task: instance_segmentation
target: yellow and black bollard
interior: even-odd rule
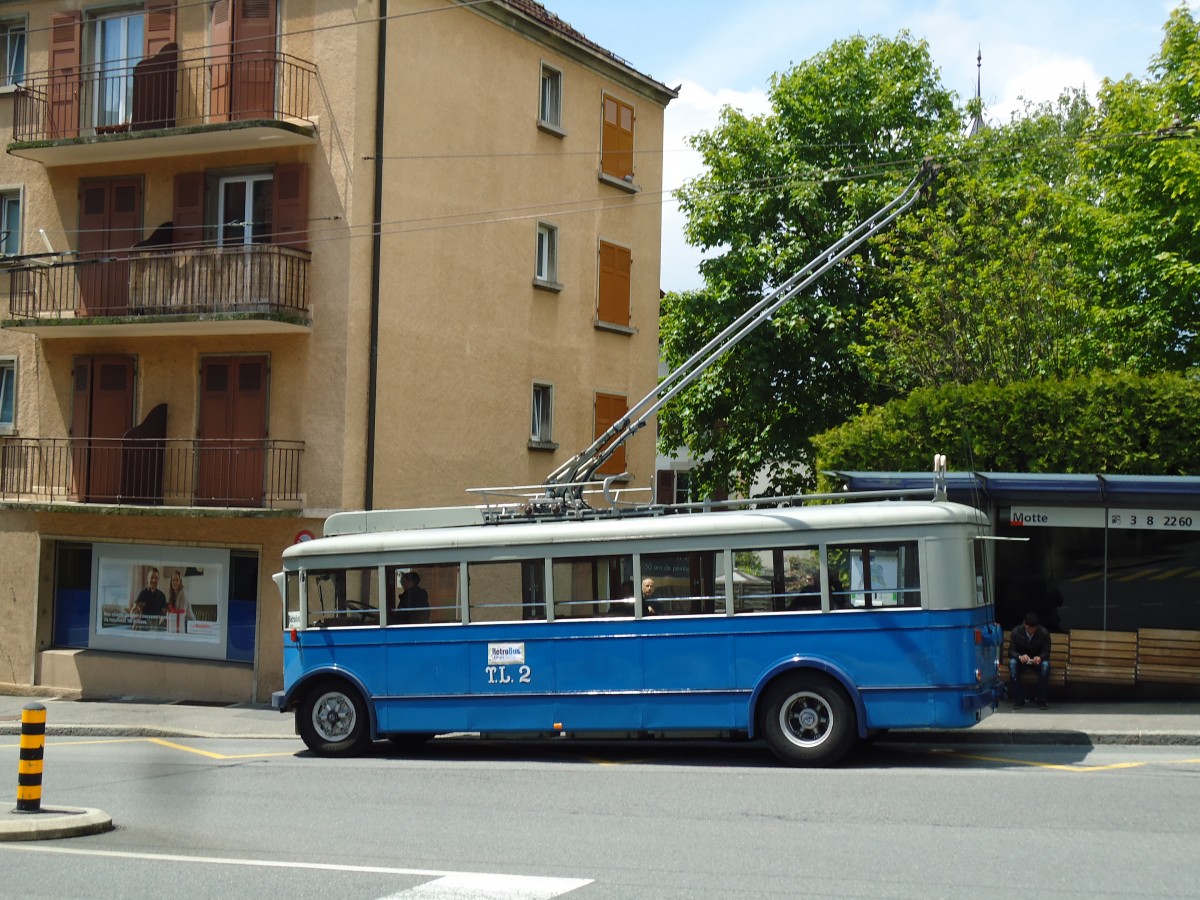
[[[23,706],[22,717],[16,812],[41,812],[43,760],[45,733],[46,711],[44,704],[31,703]]]

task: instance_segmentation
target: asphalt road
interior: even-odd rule
[[[353,760],[316,759],[292,741],[60,738],[47,744],[43,802],[104,809],[118,827],[108,834],[45,842],[0,844],[0,897],[129,897],[171,894],[197,897],[392,898],[570,898],[783,897],[1195,897],[1200,871],[1200,752],[1194,747],[941,747],[882,744],[864,750],[835,770],[782,769],[760,747],[727,744],[438,741],[407,757],[380,743],[369,757]],[[16,759],[15,741],[0,738],[0,758]]]

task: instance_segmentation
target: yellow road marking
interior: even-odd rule
[[[295,751],[267,753],[241,754],[223,754],[199,749],[176,743],[159,738],[146,738],[148,742],[172,749],[193,753],[208,758],[218,760],[229,760],[289,756],[295,756]]]
[[[142,737],[124,738],[92,739],[75,741],[55,739],[51,736],[47,743],[46,750],[51,751],[55,748],[84,746],[88,745],[130,743],[140,742],[156,744],[171,749],[194,753],[214,760],[231,760],[289,756],[294,756],[296,751],[244,754],[222,754],[190,747],[163,739]],[[0,749],[18,748],[17,744],[0,744]]]
[[[1053,763],[964,753],[960,751],[951,750],[946,752],[957,757],[979,761],[984,761],[1081,773],[1105,771],[1143,767],[1152,763],[1137,762],[1119,763],[1105,765],[1091,766]]]

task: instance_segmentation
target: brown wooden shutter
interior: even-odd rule
[[[201,439],[197,493],[198,500],[219,503],[233,502],[237,505],[261,505],[265,464],[265,439],[267,435],[268,364],[266,356],[214,357],[202,360],[199,435]]]
[[[624,326],[630,325],[631,267],[631,253],[629,249],[601,241],[599,252],[599,291],[597,317],[599,321]]]
[[[231,0],[213,0],[211,8],[210,35],[210,98],[209,121],[213,123],[225,122],[229,120],[232,59],[232,23],[230,6]]]
[[[48,105],[49,138],[54,139],[77,137],[79,132],[80,99],[81,12],[52,13],[50,31],[50,79]]]
[[[106,294],[107,280],[102,259],[106,256],[110,184],[108,180],[81,183],[79,193],[79,232],[77,238],[80,263],[78,273],[81,296],[81,313],[86,316],[104,315],[109,306]]]
[[[204,239],[204,225],[205,209],[204,205],[205,177],[203,172],[176,173],[174,185],[173,228],[173,243],[177,245],[200,245]]]
[[[308,195],[307,164],[282,164],[276,167],[273,182],[273,220],[275,233],[271,242],[279,245],[307,251]]]
[[[613,177],[622,179],[633,174],[633,134],[634,114],[633,107],[606,94],[603,100],[602,152],[601,168],[604,173]]]
[[[674,470],[658,470],[656,474],[656,496],[655,501],[659,504],[669,505],[675,503],[675,481]]]
[[[142,182],[140,178],[119,178],[111,181],[110,208],[108,227],[108,249],[112,251],[129,249],[141,239],[142,227]]]
[[[135,370],[133,357],[113,356],[79,358],[75,361],[72,406],[72,483],[74,493],[82,500],[94,502],[114,500],[119,494],[122,468],[122,438],[133,425]]]
[[[235,119],[271,118],[274,112],[276,57],[276,27],[277,17],[276,0],[236,0],[233,4],[233,55],[231,117]]]
[[[611,426],[625,415],[628,409],[626,396],[617,395],[597,392],[595,396],[595,416],[594,438],[598,438]],[[597,469],[597,474],[608,475],[620,474],[625,471],[626,461],[625,446],[623,445],[614,452],[613,456]]]
[[[148,59],[154,56],[165,47],[176,42],[176,0],[145,0],[146,20],[144,43],[144,57]]]

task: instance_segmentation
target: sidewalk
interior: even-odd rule
[[[978,726],[963,730],[931,730],[891,732],[887,740],[981,744],[1117,744],[1200,745],[1200,702],[1171,701],[1165,702],[1062,703],[1043,711],[1031,706],[1015,712],[1007,702]],[[47,708],[46,729],[47,735],[172,737],[179,738],[296,738],[293,715],[276,712],[267,706],[250,704],[222,705],[141,702],[136,700],[99,702],[0,695],[0,735],[20,734],[21,711],[26,703],[39,702]]]

